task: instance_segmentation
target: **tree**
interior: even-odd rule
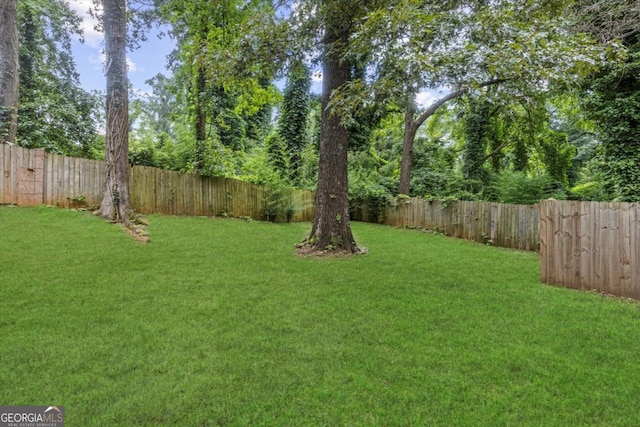
[[[314,251],[342,251],[348,253],[356,253],[360,251],[353,237],[350,225],[348,193],[348,149],[349,137],[345,118],[333,108],[334,95],[337,90],[351,81],[352,64],[345,57],[348,51],[350,40],[357,17],[366,11],[360,2],[343,2],[336,0],[321,2],[321,21],[324,27],[322,38],[322,70],[323,76],[322,101],[321,138],[319,154],[319,163],[314,220],[310,234],[306,241]]]
[[[269,69],[276,64],[290,64],[290,60],[316,54],[319,45],[323,74],[321,136],[315,216],[310,234],[302,246],[313,251],[335,250],[350,253],[360,252],[351,233],[348,202],[348,147],[349,139],[347,118],[338,112],[334,104],[336,91],[352,80],[353,61],[348,58],[350,37],[358,21],[371,8],[382,2],[375,1],[369,2],[329,0],[307,0],[288,4],[292,7],[283,14],[262,15],[243,38],[240,44],[242,55],[236,59],[235,70],[254,71],[258,68]]]
[[[386,8],[378,8],[368,16],[352,41],[353,54],[359,57],[374,52],[370,75],[366,82],[357,81],[346,87],[345,99],[353,98],[352,93],[364,92],[364,99],[371,99],[384,93],[386,98],[393,99],[405,108],[405,132],[399,193],[409,194],[413,143],[418,129],[439,108],[448,102],[486,86],[501,85],[502,91],[495,91],[497,96],[516,96],[520,93],[530,93],[547,88],[550,81],[569,82],[594,68],[602,50],[583,35],[569,32],[568,3],[562,0],[543,2],[504,0],[493,2],[455,1],[451,2],[396,0]],[[433,90],[440,89],[445,93],[424,111],[418,111],[415,102],[415,95],[424,89]],[[352,102],[343,102],[346,109],[355,108]]]
[[[598,123],[598,134],[602,144],[603,156],[600,169],[604,172],[605,184],[612,198],[624,201],[640,201],[640,77],[640,47],[636,45],[630,48],[628,60],[622,65],[614,64],[606,67],[588,83],[590,96],[586,99],[585,106],[589,116]]]
[[[105,156],[106,164],[106,176],[103,199],[100,208],[99,213],[102,217],[131,226],[134,215],[130,202],[129,192],[128,135],[128,85],[126,55],[127,37],[126,0],[103,0],[103,22],[105,38],[106,68],[106,152]]]
[[[71,50],[71,38],[73,34],[82,36],[80,20],[66,2],[58,0],[44,2],[24,1],[19,3],[18,8],[20,47],[19,52],[20,68],[19,101],[17,133],[17,142],[20,146],[32,148],[45,148],[49,151],[72,156],[86,156],[90,154],[90,148],[96,137],[96,112],[98,108],[97,96],[88,93],[79,87],[79,78]]]
[[[18,34],[17,11],[17,0],[2,0],[0,3],[0,45],[0,143],[15,143],[16,137],[18,99],[19,71]]]
[[[342,59],[338,44],[347,45],[350,34],[349,25],[339,15],[337,10],[329,10],[326,16],[323,44],[324,48],[322,102],[323,110],[321,130],[321,142],[316,207],[313,225],[308,240],[313,248],[324,250],[338,248],[347,252],[354,252],[358,250],[350,228],[348,200],[347,156],[348,134],[345,125],[341,122],[340,117],[328,108],[333,91],[349,81],[350,65]]]

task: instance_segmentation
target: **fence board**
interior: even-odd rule
[[[579,253],[577,254],[580,265],[579,278],[575,279],[579,281],[579,289],[585,290],[588,289],[590,278],[592,274],[591,249],[591,234],[589,229],[590,211],[590,203],[580,203],[579,208],[579,215],[578,244]]]
[[[640,242],[640,216],[640,205],[633,203],[630,208],[630,216],[629,220],[630,226],[629,234],[630,238],[630,250],[629,250],[631,265],[631,285],[630,297],[640,300]]]
[[[18,202],[14,197],[14,192],[11,186],[11,175],[12,177],[11,160],[12,157],[10,153],[11,147],[7,144],[0,144],[0,154],[2,154],[2,158],[0,160],[0,204],[10,204]]]
[[[630,230],[631,206],[626,203],[621,203],[619,209],[619,255],[620,259],[619,268],[619,277],[621,290],[633,288],[633,284],[631,281],[631,262],[630,253],[631,249]]]

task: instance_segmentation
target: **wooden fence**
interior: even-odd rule
[[[203,177],[143,166],[133,166],[130,172],[130,194],[133,209],[142,214],[157,213],[176,215],[224,215],[262,219],[266,216],[283,216],[287,214],[274,209],[269,188],[233,179]],[[63,207],[97,206],[101,201],[103,193],[106,167],[104,161],[75,158],[46,153],[42,149],[32,150],[15,146],[0,144],[0,204],[16,204],[25,206],[45,204]],[[314,216],[315,192],[300,190],[293,190],[281,197],[289,208],[290,219],[294,221],[310,221]]]
[[[475,201],[453,201],[449,202],[429,201],[418,198],[393,198],[385,205],[376,209],[380,211],[373,215],[361,208],[355,210],[355,219],[378,222],[393,226],[420,228],[441,232],[446,235],[508,248],[532,251],[537,251],[539,244],[538,230],[539,226],[539,214],[538,205],[514,205]]]
[[[635,203],[613,203],[579,202],[547,200],[540,203],[541,216],[540,227],[541,276],[543,282],[583,290],[591,290],[640,300],[640,206]]]

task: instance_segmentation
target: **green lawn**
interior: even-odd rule
[[[139,244],[119,229],[88,214],[42,207],[33,209],[0,207],[0,405],[64,405],[67,426],[427,426],[640,426],[640,311],[637,304],[540,284],[537,254],[503,250],[425,233],[357,223],[352,225],[358,243],[368,247],[369,254],[348,258],[303,258],[295,255],[294,246],[309,230],[310,224],[273,224],[213,218],[149,217],[151,243]]]

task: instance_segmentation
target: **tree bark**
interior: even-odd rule
[[[360,251],[354,240],[350,226],[348,199],[348,178],[347,159],[348,131],[341,121],[339,116],[331,111],[329,104],[333,91],[349,81],[350,75],[350,66],[348,62],[341,59],[340,49],[336,47],[338,43],[344,47],[348,41],[349,31],[346,25],[341,25],[339,17],[329,18],[326,24],[323,43],[325,50],[323,61],[323,82],[321,139],[315,215],[311,232],[307,242],[316,251],[340,251],[350,253],[356,253]]]
[[[126,56],[126,39],[127,35],[126,14],[126,0],[103,0],[106,62],[106,117],[107,121],[106,134],[106,176],[104,194],[99,213],[102,217],[131,227],[131,221],[135,216],[131,207],[129,194],[128,133],[128,86]]]
[[[6,143],[15,144],[16,138],[18,101],[19,73],[19,54],[18,45],[19,41],[17,17],[17,0],[0,0],[0,143]]]
[[[414,95],[410,95],[406,102],[405,111],[404,133],[403,144],[403,150],[401,162],[401,173],[399,186],[398,190],[399,194],[409,195],[412,166],[414,140],[418,129],[413,119],[416,109]]]

